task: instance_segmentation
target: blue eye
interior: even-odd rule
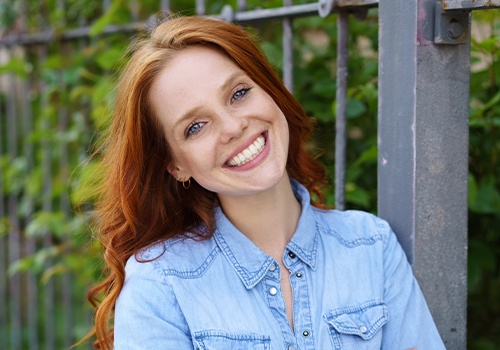
[[[251,88],[244,88],[236,91],[233,95],[231,99],[231,102],[235,102],[235,101],[239,100],[245,96],[250,89]]]
[[[185,132],[185,137],[187,138],[191,136],[195,135],[201,130],[205,123],[206,122],[192,122],[188,127]]]

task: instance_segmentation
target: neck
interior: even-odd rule
[[[265,252],[276,260],[280,261],[286,245],[291,239],[296,229],[301,212],[301,208],[300,204],[293,193],[288,176],[284,176],[282,180],[274,187],[264,192],[254,195],[242,197],[220,197],[221,206],[225,214],[235,227],[237,228]]]

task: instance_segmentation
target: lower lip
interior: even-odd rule
[[[234,166],[236,167],[227,166],[225,167],[233,171],[244,171],[249,170],[256,167],[262,163],[269,153],[270,149],[270,143],[268,137],[267,132],[264,134],[266,141],[264,148],[255,158],[241,166]]]

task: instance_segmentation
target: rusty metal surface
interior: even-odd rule
[[[442,0],[438,2],[441,6],[443,10],[447,11],[458,10],[474,10],[487,9],[500,8],[500,0]]]

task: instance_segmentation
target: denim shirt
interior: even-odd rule
[[[234,227],[219,208],[215,209],[216,231],[212,238],[204,241],[196,241],[188,237],[172,239],[149,248],[130,258],[126,266],[126,280],[115,307],[114,332],[115,349],[261,349],[302,349],[396,349],[438,350],[444,347],[408,261],[394,234],[386,222],[370,214],[354,211],[321,210],[311,206],[308,191],[295,181],[291,181],[294,191],[302,206],[302,213],[296,230],[283,255],[283,262],[289,271],[293,297],[293,312],[294,330],[290,325],[285,310],[285,303],[281,293],[279,264]]]

